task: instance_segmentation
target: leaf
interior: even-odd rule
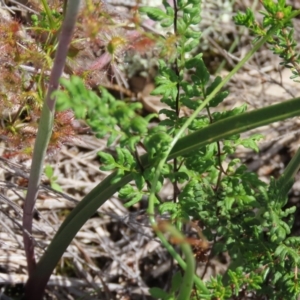
[[[283,275],[280,271],[276,271],[278,272],[275,272],[274,279],[273,278],[274,283],[275,283],[284,276]]]
[[[161,204],[159,208],[160,214],[163,214],[167,212],[169,213],[174,212],[178,210],[178,204],[173,202],[165,202]]]
[[[101,158],[101,161],[105,164],[115,165],[115,161],[112,155],[108,153],[102,152],[103,151],[99,152],[98,151],[98,156],[102,157]]]
[[[174,8],[167,2],[165,2],[164,5],[165,6],[167,15],[171,17],[173,20],[174,16]]]
[[[112,132],[109,137],[107,141],[107,147],[110,147],[115,141],[118,137],[118,133],[116,132]]]
[[[131,130],[138,133],[139,134],[145,134],[147,131],[147,127],[148,123],[144,118],[140,116],[136,116],[136,117],[132,119],[131,124]]]
[[[53,166],[51,166],[47,164],[45,167],[44,172],[47,178],[50,179],[52,178],[54,171],[52,167]]]
[[[187,173],[185,172],[181,172],[169,173],[169,171],[167,177],[169,178],[171,182],[175,182],[176,181],[181,184],[189,180],[189,177]]]
[[[217,121],[222,120],[226,118],[239,115],[247,110],[247,106],[248,105],[244,104],[240,106],[233,109],[233,110],[221,112],[216,112],[212,114],[214,120]]]
[[[137,136],[133,136],[129,138],[124,145],[125,147],[126,143],[130,151],[134,152],[135,150],[136,145],[140,142],[141,138],[142,137]],[[122,145],[124,143],[121,143],[121,147]]]
[[[169,17],[167,18],[160,23],[160,25],[164,28],[171,27],[169,26],[173,25],[174,20],[172,20],[174,19]]]
[[[192,40],[184,45],[184,50],[185,52],[189,52],[193,50],[194,49],[199,46],[199,40],[195,39]]]
[[[265,16],[263,20],[263,27],[265,28],[273,24],[274,23],[273,18],[266,16]]]
[[[200,23],[201,21],[201,15],[199,12],[199,15],[196,15],[191,18],[190,23],[192,25],[196,25]]]
[[[151,93],[151,95],[163,95],[164,97],[168,97],[173,94],[174,96],[174,90],[177,95],[177,84],[178,83],[169,81],[168,83],[161,85],[154,89]]]
[[[128,184],[125,185],[120,189],[118,193],[120,198],[123,199],[127,199],[131,197],[131,195],[135,193],[135,190],[132,185]]]
[[[196,56],[190,59],[185,62],[185,66],[187,69],[191,69],[195,67],[196,62],[199,62],[202,58],[202,54],[203,53],[199,54]]]
[[[123,169],[118,169],[115,175],[111,180],[110,183],[113,184],[117,183],[118,182],[124,177],[124,173],[125,173]]]
[[[211,94],[214,89],[222,82],[222,78],[220,76],[216,76],[218,77],[215,77],[214,81],[206,88],[206,93],[207,95]]]
[[[265,9],[271,14],[275,14],[277,9],[276,5],[273,0],[265,0],[263,1],[262,2],[262,3]]]
[[[248,27],[246,28],[251,28],[253,25],[255,21],[254,15],[251,9],[247,8],[246,13],[244,14],[240,12],[236,13],[238,14],[233,18],[236,25],[242,25]]]
[[[215,107],[219,105],[229,94],[229,92],[227,91],[222,91],[224,92],[219,92],[209,103],[209,107]]]
[[[177,21],[177,33],[182,36],[184,36],[186,31],[189,27],[187,23],[186,25],[186,22],[181,18],[180,17]]]
[[[165,19],[169,19],[169,16],[164,12],[161,9],[152,7],[142,7],[138,10],[142,13],[145,13],[151,19],[155,21],[161,21]]]
[[[224,202],[226,210],[230,210],[232,206],[235,201],[234,197],[226,197],[224,200]]]
[[[194,83],[195,84],[205,86],[209,80],[210,76],[210,74],[208,71],[202,58],[202,53],[201,55],[197,55],[197,56],[188,60],[185,65],[187,69],[190,69],[195,68],[195,72],[191,77]]]
[[[256,135],[253,135],[248,138],[238,141],[238,143],[246,148],[248,148],[254,150],[255,152],[259,152],[259,147],[257,145],[257,141],[258,141],[263,138],[263,135],[259,134],[254,134]]]
[[[263,274],[262,278],[264,281],[268,279],[267,278],[270,272],[270,267],[267,267],[264,271],[263,269]]]
[[[122,153],[123,152],[125,160],[125,166],[131,169],[132,168],[135,166],[135,162],[136,163],[134,158],[130,151],[126,148],[121,148]]]
[[[159,111],[159,114],[164,114],[169,118],[172,120],[173,118],[173,120],[177,119],[177,115],[175,111],[173,110],[165,109],[163,109]]]
[[[202,3],[200,2],[203,0],[189,0],[189,4],[190,3],[196,6]]]
[[[172,279],[171,288],[171,293],[173,293],[177,291],[181,285],[182,281],[182,277],[181,272],[177,272],[173,275]]]
[[[125,157],[123,152],[121,148],[120,147],[116,147],[117,157],[117,163],[122,166],[124,165]]]
[[[105,171],[110,171],[116,169],[116,165],[114,164],[107,164],[109,165],[104,165],[100,167],[100,170]]]
[[[154,287],[149,289],[149,293],[150,293],[152,297],[159,299],[165,300],[168,299],[169,295],[168,293],[163,290],[159,288]]]
[[[202,34],[200,31],[196,31],[190,28],[187,30],[186,30],[185,34],[186,38],[190,38],[197,39],[199,40]]]
[[[51,184],[51,188],[56,191],[61,192],[63,192],[63,190],[61,186],[57,183],[56,182],[52,182]]]
[[[133,176],[134,179],[137,187],[139,191],[140,190],[141,191],[145,185],[145,180],[143,176],[144,175],[142,175],[138,173],[134,173]]]
[[[129,201],[124,204],[125,207],[127,208],[134,205],[135,204],[141,200],[143,195],[142,193],[139,193]]]

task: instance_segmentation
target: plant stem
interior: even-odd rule
[[[167,222],[162,221],[158,226],[157,236],[165,238],[160,231],[165,231],[171,234],[171,236],[178,240],[182,251],[185,257],[186,264],[184,269],[185,271],[180,288],[179,293],[176,299],[179,300],[183,300],[190,299],[190,296],[194,281],[195,261],[193,253],[190,246],[186,240],[185,242],[185,237],[178,231],[176,227]],[[209,291],[205,288],[204,291],[208,292]],[[171,250],[175,251],[174,249]],[[203,284],[204,287],[206,286]],[[181,257],[180,258],[182,261]]]
[[[71,4],[68,7],[66,16],[64,20],[57,50],[52,70],[49,81],[49,87],[43,106],[34,148],[28,188],[23,211],[23,236],[29,276],[31,276],[35,268],[34,245],[32,237],[32,226],[33,212],[38,193],[38,190],[43,169],[43,163],[45,158],[46,152],[52,131],[55,109],[55,105],[56,99],[51,96],[54,91],[58,88],[60,77],[63,71],[67,55],[69,45],[71,41],[75,25],[80,2],[80,0],[73,0]],[[33,299],[38,299],[34,297]]]
[[[180,266],[185,272],[186,270],[188,262],[188,258],[186,258],[186,261],[184,261],[174,248],[168,241],[163,234],[159,231],[156,232],[156,233],[162,244],[170,254],[173,258]],[[204,283],[198,276],[193,273],[193,278],[189,279],[193,282],[194,282],[198,289],[199,290],[201,291],[203,295],[209,295],[209,291]],[[193,252],[192,255],[193,257]]]
[[[54,28],[54,21],[51,10],[50,9],[46,0],[41,0],[43,7],[47,15],[48,21],[50,25],[50,28]]]

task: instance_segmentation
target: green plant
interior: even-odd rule
[[[148,212],[151,223],[162,243],[182,268],[185,274],[174,276],[171,291],[167,292],[152,288],[152,295],[165,299],[241,299],[251,293],[259,298],[278,299],[295,299],[300,293],[297,277],[299,238],[290,235],[295,207],[285,209],[287,195],[300,164],[300,150],[296,154],[281,177],[268,185],[259,180],[256,174],[247,171],[247,167],[231,156],[239,145],[258,151],[256,143],[262,136],[253,135],[245,139],[240,137],[240,133],[277,121],[300,115],[300,98],[294,99],[247,113],[245,105],[226,111],[216,112],[212,109],[226,99],[228,92],[223,89],[227,82],[264,43],[271,45],[272,51],[282,57],[284,65],[291,68],[294,76],[299,76],[298,69],[299,56],[295,52],[295,43],[293,39],[292,20],[300,11],[294,11],[282,0],[275,3],[269,0],[261,0],[265,9],[263,23],[259,25],[250,9],[244,14],[240,13],[234,18],[237,24],[247,26],[256,35],[253,48],[225,78],[217,77],[212,79],[202,59],[202,54],[195,54],[201,33],[194,28],[201,20],[200,0],[174,1],[173,6],[164,0],[164,10],[144,6],[140,11],[172,32],[165,39],[171,54],[168,61],[160,60],[154,95],[160,95],[169,108],[160,111],[168,117],[156,127],[148,126],[153,114],[143,119],[138,112],[140,105],[117,100],[101,87],[97,93],[86,88],[83,81],[77,77],[62,81],[65,91],[48,92],[49,97],[58,97],[58,108],[62,110],[72,108],[77,118],[84,118],[99,138],[109,135],[108,146],[117,141],[118,145],[115,156],[104,152],[98,153],[104,170],[113,170],[112,174],[97,186],[80,202],[63,223],[43,256],[36,266],[31,266],[26,295],[27,299],[41,299],[48,279],[59,259],[82,225],[107,199],[117,192],[127,206],[133,205],[144,196],[148,197]],[[202,232],[206,239],[212,242],[212,254],[228,251],[231,258],[231,266],[225,274],[211,279],[205,283],[194,274],[195,264],[190,243],[180,232],[183,223],[191,218],[202,223]],[[27,200],[32,209],[37,190],[43,157],[34,156],[32,173]],[[174,188],[172,202],[160,199],[159,193],[166,179],[171,181]],[[49,114],[54,107],[54,100],[45,102],[45,117],[40,124],[41,128],[48,119],[46,132],[48,140],[53,116]],[[154,216],[156,212],[170,214],[170,222],[157,222]],[[184,259],[177,253],[171,244],[175,237],[181,247]],[[47,139],[41,145],[37,139],[35,151],[46,151]],[[182,116],[180,112],[185,107],[193,111],[190,117]],[[142,146],[147,152],[143,156],[138,156],[138,146]],[[200,246],[201,252],[206,250],[204,246]],[[177,290],[174,284],[180,280]]]
[[[43,163],[46,153],[47,147],[51,138],[54,124],[55,106],[55,98],[52,97],[52,93],[58,88],[59,79],[62,74],[66,58],[69,45],[75,25],[79,5],[79,1],[74,2],[66,14],[61,33],[52,71],[50,76],[49,87],[42,110],[40,117],[39,125],[35,143],[28,187],[24,205],[23,222],[23,232],[24,244],[28,267],[29,276],[31,275],[35,268],[34,245],[31,237],[32,231],[32,227],[33,211],[38,192],[38,188],[41,178],[43,167]]]
[[[59,192],[61,192],[63,191],[60,185],[56,182],[58,178],[57,176],[54,176],[54,171],[52,166],[48,165],[46,165],[44,169],[44,172],[46,176],[50,183],[51,188]]]

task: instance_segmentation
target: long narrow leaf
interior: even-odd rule
[[[168,159],[171,159],[186,154],[202,147],[210,143],[221,140],[230,136],[244,132],[266,125],[282,120],[297,116],[299,116],[300,108],[300,98],[296,98],[281,103],[248,112],[235,116],[227,118],[212,124],[205,128],[197,131],[179,140],[172,150]]]
[[[56,98],[52,96],[53,92],[59,87],[59,80],[64,68],[68,50],[73,34],[80,3],[80,0],[72,1],[72,5],[69,5],[65,19],[63,23],[55,58],[49,81],[49,86],[42,110],[36,139],[34,147],[33,156],[27,193],[24,204],[23,215],[23,235],[25,252],[27,261],[27,265],[29,277],[35,268],[34,245],[33,240],[31,236],[32,232],[32,226],[33,212],[38,193],[45,156],[48,145],[52,132],[55,109]]]
[[[63,22],[53,66],[50,76],[49,82],[49,86],[42,110],[36,139],[34,147],[33,156],[27,193],[24,204],[23,213],[23,232],[24,246],[27,262],[27,266],[29,277],[32,275],[36,267],[33,240],[31,236],[32,232],[32,228],[33,212],[38,193],[45,156],[49,141],[52,133],[55,108],[56,98],[52,96],[53,92],[58,88],[60,78],[64,68],[68,50],[73,35],[80,4],[80,0],[68,1],[68,5],[65,18]],[[42,299],[43,289],[40,295],[35,295],[34,290],[34,285],[27,285],[25,291],[25,299]],[[44,0],[43,2],[51,22],[51,12],[47,11],[48,5]]]

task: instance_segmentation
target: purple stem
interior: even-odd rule
[[[49,86],[43,108],[41,119],[44,118],[48,120],[45,125],[45,121],[40,119],[38,131],[33,154],[33,158],[30,175],[27,194],[24,205],[23,222],[23,233],[24,245],[28,268],[29,277],[31,276],[36,266],[34,250],[34,245],[32,235],[33,212],[38,193],[39,186],[43,167],[43,163],[48,145],[49,138],[42,152],[38,141],[39,135],[42,135],[48,132],[51,137],[52,124],[54,115],[56,99],[52,97],[52,93],[59,87],[59,80],[62,74],[65,64],[69,46],[72,38],[80,5],[80,0],[69,0],[68,2],[66,14],[62,26],[60,37],[49,82]],[[32,290],[29,286],[26,290],[25,299],[42,299],[42,294],[39,296],[32,293]]]

